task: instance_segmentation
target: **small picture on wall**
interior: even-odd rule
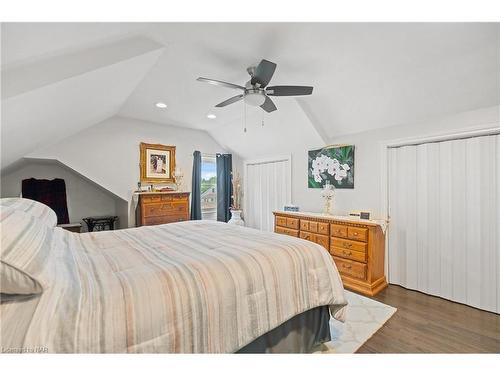
[[[155,182],[159,183],[166,182],[173,182],[173,172],[175,168],[175,146],[167,146],[159,144],[154,144],[140,143],[140,168],[141,182]]]
[[[337,145],[325,147],[321,149],[311,150],[308,153],[308,188],[322,188],[328,182],[336,188],[343,189],[350,189],[354,188],[354,145]]]
[[[168,162],[166,154],[162,154],[152,151],[150,151],[148,157],[149,162],[148,164],[149,168],[148,173],[148,177],[159,177],[168,176]]]

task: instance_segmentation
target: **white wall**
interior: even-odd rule
[[[430,135],[451,133],[469,128],[500,126],[500,106],[495,106],[452,115],[419,123],[389,127],[373,131],[364,132],[330,139],[330,144],[348,143],[355,145],[355,189],[337,189],[334,201],[334,213],[345,214],[351,211],[362,211],[366,210],[372,212],[372,217],[380,218],[383,212],[381,200],[381,178],[382,168],[381,152],[382,144],[399,139],[419,137]],[[295,196],[297,203],[309,199],[307,195]]]
[[[176,146],[176,165],[184,171],[184,191],[191,191],[192,163],[192,155],[194,150],[198,150],[204,153],[224,152],[223,148],[205,131],[176,127],[127,118],[119,117],[112,117],[67,139],[50,147],[32,153],[29,157],[56,159],[70,167],[130,203],[139,178],[139,142],[156,143]],[[129,205],[129,226],[135,225],[133,206]]]
[[[126,206],[126,202],[111,194],[102,188],[67,168],[56,162],[46,161],[24,161],[18,169],[6,175],[2,175],[1,182],[1,197],[16,197],[20,195],[22,180],[28,178],[49,179],[60,178],[65,180],[69,218],[71,223],[82,223],[82,229],[86,232],[86,226],[81,219],[88,216],[111,215],[116,215],[122,206]],[[119,227],[120,223],[116,226]]]

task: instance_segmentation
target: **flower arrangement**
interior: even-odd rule
[[[326,214],[331,214],[331,201],[333,200],[335,189],[335,187],[328,182],[324,185],[322,192],[321,190],[321,195],[325,202],[323,213]]]
[[[232,202],[231,209],[236,210],[241,210],[241,203],[242,193],[241,178],[238,172],[236,172],[232,177],[232,189],[233,193],[232,198]]]

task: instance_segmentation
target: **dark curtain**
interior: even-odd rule
[[[230,217],[230,211],[232,192],[232,154],[216,154],[217,176],[217,220],[225,222],[229,221]]]
[[[31,199],[45,204],[54,210],[57,216],[58,222],[57,224],[69,224],[69,218],[67,206],[67,202],[65,180],[57,178],[52,180],[30,178],[22,180],[22,194],[23,198]]]
[[[201,212],[201,155],[200,151],[194,151],[193,156],[193,163],[192,182],[191,205],[191,220],[201,220],[202,217]]]

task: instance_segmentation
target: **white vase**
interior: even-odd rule
[[[232,209],[230,210],[231,214],[231,219],[227,222],[230,224],[236,225],[243,226],[245,225],[244,221],[241,217],[242,210],[234,210]]]

